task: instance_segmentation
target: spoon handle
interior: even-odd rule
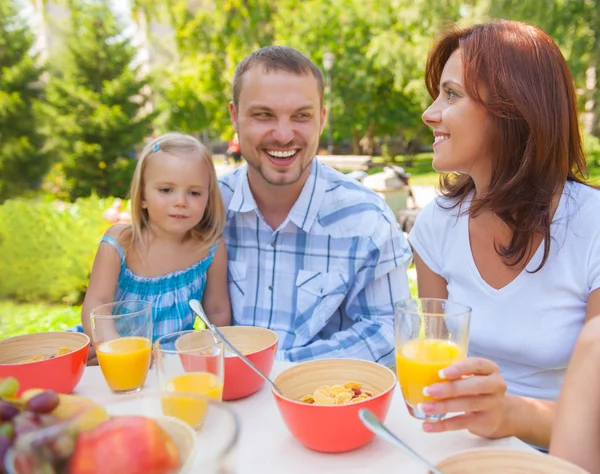
[[[417,460],[429,470],[431,474],[444,474],[431,464],[420,455],[392,433],[369,409],[359,409],[359,416],[364,425],[374,433],[393,445],[399,447],[416,460]]]
[[[215,326],[211,324],[212,329],[227,346],[227,347],[239,357],[246,362],[247,365],[251,368],[261,377],[272,385],[280,395],[282,394],[278,386],[267,377],[246,357],[233,345],[225,338],[220,330]]]

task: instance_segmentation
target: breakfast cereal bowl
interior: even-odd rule
[[[537,452],[485,448],[465,451],[445,459],[435,466],[445,474],[545,474],[587,474],[585,470],[569,462],[553,456]]]
[[[250,360],[263,374],[269,376],[274,362],[278,341],[278,337],[275,332],[265,328],[253,326],[227,326],[218,328],[232,345]],[[250,368],[247,364],[234,354],[228,351],[225,345],[223,400],[227,401],[243,398],[253,394],[263,387],[265,381]],[[186,346],[193,347],[194,338],[201,338],[204,331],[195,331],[185,335],[176,341],[176,349],[185,350]]]
[[[79,382],[83,374],[86,365],[90,343],[90,338],[86,334],[71,332],[48,332],[22,335],[0,341],[0,378],[12,376],[19,381],[19,395],[24,391],[32,388],[51,389],[59,393],[71,393]]]
[[[387,415],[396,383],[396,377],[393,371],[382,365],[372,362],[354,359],[323,359],[300,363],[282,372],[273,381],[280,389],[283,395],[272,390],[280,413],[289,431],[301,444],[315,451],[335,453],[353,450],[365,445],[373,438],[374,434],[365,427],[359,419],[358,412],[361,408],[370,409],[382,422]],[[328,392],[336,392],[345,403],[324,405],[304,402],[311,394],[314,401],[323,402],[319,397]],[[349,401],[347,395],[339,395],[344,386],[358,388],[354,393],[361,400]],[[371,396],[363,398],[368,392]]]

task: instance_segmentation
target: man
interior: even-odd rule
[[[229,107],[232,124],[239,137],[241,152],[247,164],[219,178],[227,210],[227,222],[224,233],[228,248],[229,268],[229,290],[235,324],[267,327],[279,334],[278,359],[296,361],[328,357],[362,358],[392,366],[394,353],[393,306],[396,301],[410,297],[406,269],[412,259],[409,247],[398,227],[393,214],[382,199],[362,185],[314,159],[327,112],[323,106],[323,77],[319,68],[300,52],[289,47],[269,46],[250,54],[236,68],[233,84],[233,100]]]

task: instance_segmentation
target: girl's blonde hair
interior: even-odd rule
[[[150,222],[147,210],[142,208],[142,204],[144,188],[144,176],[148,160],[159,159],[161,152],[173,154],[197,155],[206,161],[209,175],[209,192],[207,204],[204,214],[200,222],[190,230],[187,238],[197,239],[203,247],[210,248],[220,238],[226,219],[226,213],[219,187],[215,168],[211,153],[200,141],[189,135],[174,132],[170,132],[156,138],[149,142],[143,150],[137,164],[133,177],[130,190],[131,208],[131,217],[130,238],[125,243],[126,251],[138,243],[142,243],[142,230],[148,227]]]

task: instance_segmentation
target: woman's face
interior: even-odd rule
[[[486,109],[469,98],[466,94],[463,84],[463,72],[461,50],[457,49],[450,57],[444,67],[440,81],[440,94],[422,116],[424,123],[433,129],[434,139],[433,148],[434,152],[433,169],[442,172],[459,172],[466,173],[472,176],[476,183],[486,184],[489,179],[491,171],[491,132],[493,124],[490,115]]]

